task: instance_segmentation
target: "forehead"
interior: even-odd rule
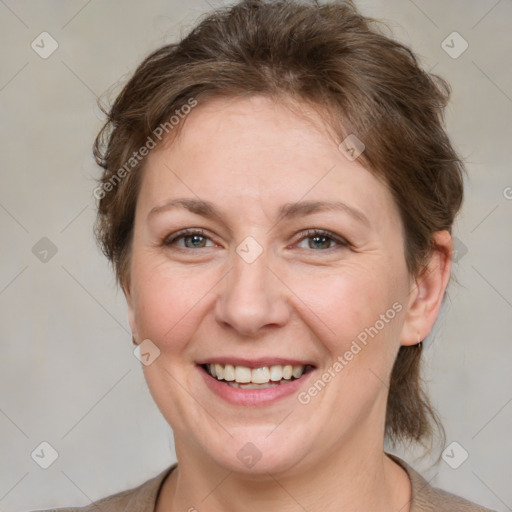
[[[387,187],[356,160],[351,162],[339,149],[321,115],[308,105],[300,105],[301,112],[296,112],[266,97],[254,96],[247,98],[215,98],[197,106],[187,116],[178,138],[152,151],[147,160],[140,199],[147,209],[173,197],[193,196],[218,203],[220,207],[232,205],[243,211],[244,207],[251,207],[258,203],[267,212],[278,209],[281,204],[302,200],[334,200],[346,198],[357,204],[378,223],[385,211],[396,218],[397,213]]]

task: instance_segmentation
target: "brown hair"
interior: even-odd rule
[[[401,213],[405,238],[405,255],[409,272],[418,276],[433,248],[433,233],[450,229],[463,197],[463,164],[451,145],[444,128],[443,112],[450,94],[449,86],[441,77],[422,71],[415,56],[408,48],[385,35],[375,20],[361,15],[350,1],[320,5],[316,2],[245,0],[232,6],[217,10],[206,17],[178,43],[167,45],[153,52],[142,62],[106,114],[109,118],[95,140],[94,153],[97,162],[104,170],[96,195],[99,200],[95,232],[99,244],[114,266],[118,282],[123,286],[129,281],[129,264],[135,209],[144,160],[139,151],[151,140],[155,145],[159,127],[164,126],[167,140],[180,133],[185,121],[171,126],[170,120],[188,103],[203,101],[212,96],[236,97],[244,95],[264,95],[281,102],[313,105],[341,141],[352,133],[367,146],[358,161],[387,184]],[[434,422],[442,429],[423,389],[420,376],[421,345],[400,348],[392,373],[386,417],[386,434],[391,441],[424,441],[432,438]]]

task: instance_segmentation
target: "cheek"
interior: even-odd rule
[[[140,339],[150,338],[161,350],[169,351],[176,350],[192,337],[197,326],[197,317],[208,298],[208,291],[213,288],[216,280],[209,272],[195,272],[191,267],[185,268],[172,267],[168,263],[157,265],[152,261],[140,261],[140,265],[135,264],[132,276],[132,285],[134,292],[134,315]]]
[[[393,352],[398,342],[398,334],[401,324],[401,312],[404,308],[400,283],[404,278],[399,272],[385,271],[383,267],[371,267],[371,265],[348,265],[342,268],[325,273],[318,273],[307,278],[295,276],[291,287],[310,312],[308,316],[310,326],[316,326],[315,333],[327,349],[331,358],[335,358],[350,349],[352,342],[356,339],[361,347],[369,347],[372,340],[381,340],[385,343],[375,344],[371,351],[364,350],[367,358],[373,351],[378,358],[385,351]]]
[[[295,266],[283,266],[279,270],[289,288],[283,289],[281,299],[289,302],[292,318],[298,316],[305,329],[311,330],[331,359],[335,358],[349,349],[353,340],[358,340],[363,344],[376,338],[391,341],[384,346],[393,346],[392,340],[397,340],[400,323],[400,315],[396,304],[400,304],[403,277],[402,266],[392,262],[384,254],[376,255],[360,254],[336,268],[316,267],[307,271]],[[193,339],[206,315],[214,309],[213,299],[223,287],[222,279],[226,269],[217,265],[171,264],[168,259],[140,251],[133,254],[131,279],[134,296],[134,317],[140,339],[149,339],[167,354],[183,351],[189,341]],[[382,356],[382,349],[377,351]]]

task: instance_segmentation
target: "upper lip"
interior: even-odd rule
[[[299,366],[311,366],[315,367],[314,363],[310,361],[299,360],[277,357],[267,357],[252,359],[243,358],[237,357],[227,356],[225,357],[218,357],[206,358],[196,362],[198,365],[211,364],[220,364],[224,365],[229,364],[235,366],[244,366],[253,369],[267,366],[268,367],[275,365],[280,365],[284,366],[288,365]]]

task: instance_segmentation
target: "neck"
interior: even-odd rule
[[[181,454],[177,442],[178,466],[165,482],[157,503],[156,512],[192,511],[213,512],[259,512],[264,509],[284,512],[302,510],[310,512],[332,512],[342,510],[347,512],[380,511],[398,510],[408,512],[411,495],[410,482],[405,470],[384,454],[382,445],[375,447],[367,445],[363,448],[351,442],[345,450],[332,450],[330,455],[308,466],[307,471],[275,474],[265,473],[258,479],[251,479],[223,469],[213,461],[205,462],[204,454],[195,456]]]

